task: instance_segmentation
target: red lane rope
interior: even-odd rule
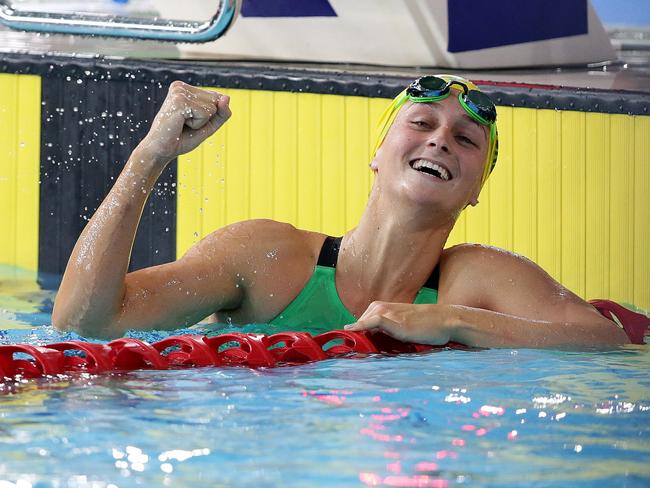
[[[270,367],[299,364],[352,354],[391,353],[418,352],[433,349],[433,346],[403,343],[381,333],[371,335],[363,333],[338,330],[334,330],[316,336],[303,332],[284,332],[268,336],[260,334],[238,333],[228,333],[211,337],[195,335],[172,336],[151,344],[137,339],[123,338],[114,340],[104,345],[79,341],[69,341],[39,346],[24,344],[0,345],[0,377],[11,379],[17,376],[30,378],[78,372],[86,372],[94,374],[113,371],[129,371],[143,369],[153,369],[157,370],[215,366]]]
[[[370,334],[340,330],[334,330],[316,336],[303,332],[283,332],[268,336],[260,334],[240,333],[233,332],[211,337],[195,335],[172,336],[152,344],[136,339],[122,338],[103,344],[90,343],[81,341],[69,341],[39,346],[26,344],[0,345],[0,381],[17,377],[30,378],[78,372],[87,372],[93,374],[114,371],[129,371],[141,369],[153,369],[158,370],[213,366],[269,367],[298,364],[354,354],[389,353],[394,354],[419,352],[431,350],[434,346],[401,342],[383,333]],[[614,302],[606,300],[593,300],[592,305],[602,314],[624,329],[633,344],[643,344],[644,334],[650,326],[650,318],[631,311]],[[442,347],[468,349],[464,345],[451,342]]]

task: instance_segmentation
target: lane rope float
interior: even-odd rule
[[[0,345],[0,381],[15,378],[34,378],[82,372],[97,374],[114,371],[129,371],[145,369],[160,370],[215,366],[219,367],[234,366],[261,368],[301,364],[337,357],[383,353],[388,354],[414,353],[445,348],[470,349],[463,345],[451,342],[443,346],[435,346],[402,342],[383,333],[370,333],[333,330],[314,336],[306,332],[283,332],[271,335],[232,332],[215,336],[185,335],[172,336],[150,344],[142,340],[130,338],[120,338],[104,344],[74,340],[55,343],[42,346],[26,344]],[[622,328],[634,344],[643,344],[645,331],[650,327],[650,318],[608,300],[595,300],[590,302],[599,312]]]
[[[339,330],[334,330],[316,336],[303,332],[285,332],[269,335],[233,332],[214,336],[184,335],[172,336],[150,344],[142,340],[131,338],[121,338],[102,344],[73,340],[39,346],[26,344],[0,345],[0,378],[33,378],[80,372],[95,374],[113,371],[130,371],[144,369],[160,370],[214,366],[241,366],[257,368],[300,364],[337,357],[364,354],[385,353],[394,354],[432,350],[433,346],[400,342],[382,333],[372,334]],[[450,343],[444,347],[464,347],[458,344]]]

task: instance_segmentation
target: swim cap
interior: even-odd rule
[[[400,109],[409,99],[406,88],[395,97],[390,104],[384,111],[378,122],[376,143],[373,148],[372,157],[374,157],[377,151],[383,142]],[[495,167],[498,156],[498,134],[496,121],[488,126],[489,130],[489,141],[486,162],[481,182],[481,187],[483,185]],[[441,78],[448,82],[453,81],[463,84],[470,90],[481,91],[472,81],[458,76],[445,74],[439,74],[435,77]],[[450,85],[452,90],[462,90],[456,85]]]

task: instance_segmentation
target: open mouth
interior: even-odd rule
[[[450,172],[445,168],[440,165],[430,161],[423,159],[419,159],[410,162],[410,165],[414,170],[419,171],[440,179],[444,181],[448,181],[452,179]]]

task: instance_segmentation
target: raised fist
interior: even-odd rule
[[[149,132],[141,144],[152,157],[166,164],[172,159],[194,149],[223,125],[231,115],[228,96],[212,91],[191,86],[180,81],[174,81],[170,86],[167,96],[153,122]]]

